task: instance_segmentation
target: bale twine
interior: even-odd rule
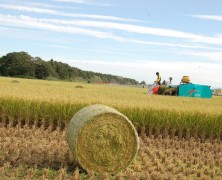
[[[83,168],[88,171],[112,173],[116,173],[126,168],[132,161],[136,155],[139,147],[139,141],[137,133],[132,123],[128,119],[128,118],[116,110],[110,107],[104,105],[98,104],[90,105],[82,109],[75,114],[68,125],[67,132],[67,141],[71,151],[73,154],[75,159],[79,164]]]

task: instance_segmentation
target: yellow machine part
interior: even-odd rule
[[[181,80],[182,83],[190,83],[190,81],[189,76],[183,76]]]

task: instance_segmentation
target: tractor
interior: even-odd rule
[[[171,81],[172,79],[170,76],[170,83],[165,81],[160,85],[156,85],[154,84],[151,88],[148,93],[151,94],[165,95],[176,96],[192,97],[203,98],[211,98],[212,96],[212,92],[209,85],[192,84],[190,81],[189,76],[183,76],[179,85],[171,85]]]

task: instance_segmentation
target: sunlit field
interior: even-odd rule
[[[147,95],[148,89],[140,87],[126,86],[103,84],[94,84],[54,81],[36,80],[13,78],[6,78],[0,77],[0,132],[2,132],[0,139],[0,176],[6,179],[16,177],[16,178],[69,179],[137,179],[170,179],[174,178],[179,179],[220,179],[222,175],[222,147],[221,143],[222,137],[222,97],[214,96],[210,99],[205,99],[156,95]],[[65,138],[66,125],[74,114],[80,109],[90,104],[106,104],[107,105],[115,108],[128,117],[134,124],[140,136],[141,143],[139,153],[133,164],[124,171],[115,175],[87,173],[73,161],[73,158],[68,149]]]
[[[2,119],[11,122],[15,120],[19,122],[22,121],[30,122],[43,121],[52,122],[65,125],[70,120],[74,113],[86,105],[98,103],[114,107],[127,116],[135,125],[139,132],[144,131],[148,134],[164,134],[162,133],[181,136],[202,136],[202,138],[222,138],[222,98],[213,96],[211,99],[204,99],[184,97],[153,95],[147,95],[148,88],[101,84],[84,84],[69,82],[53,81],[35,80],[11,78],[0,78],[0,84],[1,88],[0,95],[0,111]]]
[[[0,97],[3,98],[17,98],[27,100],[32,100],[52,102],[63,102],[74,103],[81,104],[79,103],[87,104],[100,103],[112,106],[118,108],[136,108],[155,109],[159,110],[161,109],[180,112],[194,112],[216,114],[222,114],[221,107],[222,109],[222,98],[214,96],[213,98],[209,99],[189,98],[185,97],[181,97],[150,95],[147,94],[148,90],[147,88],[124,86],[104,84],[83,84],[71,82],[51,81],[39,80],[35,80],[12,78],[6,78],[0,77],[0,88],[1,86]],[[84,88],[79,88],[78,86],[82,86]]]

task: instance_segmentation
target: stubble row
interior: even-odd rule
[[[156,137],[152,135],[150,136],[141,135],[140,140],[140,147],[138,155],[130,166],[125,170],[115,175],[101,174],[96,174],[93,172],[86,172],[76,164],[69,150],[65,137],[65,130],[67,129],[62,130],[59,128],[53,129],[47,128],[46,130],[44,126],[32,126],[31,128],[25,124],[24,126],[10,127],[8,126],[0,128],[1,133],[0,140],[0,176],[6,179],[14,179],[18,178],[23,179],[85,179],[147,179],[220,179],[222,175],[222,144],[220,140],[204,140],[191,138],[188,140],[176,137],[164,136],[160,135]]]

